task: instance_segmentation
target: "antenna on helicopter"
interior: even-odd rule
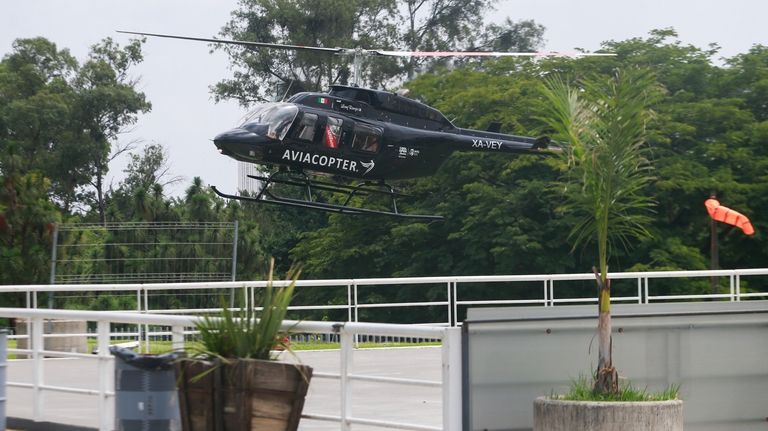
[[[281,99],[281,102],[284,102],[288,95],[292,86],[294,81],[292,79],[289,83],[289,84]]]

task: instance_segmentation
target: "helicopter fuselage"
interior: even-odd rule
[[[469,151],[527,153],[540,151],[547,143],[539,139],[475,130],[457,128],[438,111],[417,101],[392,93],[355,87],[334,86],[330,93],[298,93],[286,102],[270,103],[258,106],[246,117],[240,126],[216,136],[214,142],[220,152],[237,160],[259,164],[268,164],[365,180],[403,179],[432,175],[453,151]]]

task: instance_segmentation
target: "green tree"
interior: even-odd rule
[[[161,144],[151,144],[145,146],[139,154],[133,152],[128,155],[130,159],[124,171],[126,175],[116,190],[111,190],[107,195],[107,221],[171,221],[180,219],[179,212],[184,210],[184,204],[179,205],[179,209],[174,208],[173,202],[164,196],[164,187],[180,182],[182,178],[171,173],[171,168],[166,149]]]
[[[30,284],[47,282],[50,247],[53,224],[60,219],[55,206],[49,201],[47,193],[51,183],[38,172],[30,172],[22,175],[0,176],[0,240],[0,284]],[[5,300],[1,302],[6,306],[20,306],[20,302],[6,302]]]
[[[473,49],[529,50],[539,46],[543,40],[543,27],[531,21],[514,22],[508,19],[501,24],[482,25],[483,14],[491,8],[496,0],[409,0],[401,3],[391,0],[319,1],[243,0],[229,22],[222,29],[220,36],[229,39],[309,46],[397,50],[460,50]],[[251,50],[235,45],[218,45],[229,54],[235,70],[232,78],[223,80],[213,87],[216,99],[237,99],[243,106],[287,93],[322,90],[333,84],[349,84],[352,72],[352,58],[348,58],[302,51],[283,51],[268,49]],[[375,57],[362,59],[363,70],[360,84],[384,88],[399,84],[404,76],[413,77],[415,71],[424,67],[423,61],[416,58]]]
[[[150,191],[156,184],[165,187],[180,182],[182,178],[171,173],[171,168],[168,154],[166,149],[161,144],[148,144],[144,147],[141,154],[132,153],[128,155],[130,159],[127,166],[124,170],[126,176],[123,182],[123,186],[129,189],[139,188],[140,187]]]
[[[76,115],[76,124],[83,132],[77,146],[85,149],[88,181],[93,188],[93,192],[89,193],[90,205],[98,210],[99,218],[103,224],[106,220],[106,209],[104,183],[110,161],[130,147],[112,148],[118,136],[126,127],[135,123],[139,113],[147,112],[152,108],[144,94],[136,90],[138,81],[130,77],[129,69],[143,60],[141,49],[142,40],[133,40],[123,48],[113,42],[109,37],[91,48],[88,59],[81,67],[73,85],[77,94]]]
[[[222,29],[220,35],[225,38],[239,40],[327,47],[343,47],[370,46],[375,40],[384,47],[391,47],[396,30],[396,23],[391,19],[396,13],[396,2],[389,0],[361,0],[349,1],[333,0],[311,1],[261,0],[243,0],[232,14],[232,19]],[[346,83],[352,73],[347,59],[309,52],[270,50],[266,49],[250,50],[231,45],[221,45],[220,48],[227,52],[235,69],[234,77],[218,82],[214,88],[216,99],[234,98],[245,106],[257,101],[262,101],[274,94],[272,86],[277,84],[283,93],[290,85],[290,93],[321,88],[331,82]]]
[[[3,176],[17,178],[33,170],[46,173],[51,179],[51,194],[65,210],[69,209],[75,199],[74,188],[88,180],[82,171],[82,165],[78,159],[83,152],[73,145],[78,132],[71,127],[72,101],[76,97],[68,81],[77,73],[77,62],[66,49],[60,50],[52,43],[43,38],[15,40],[12,53],[3,58],[0,70],[0,140],[2,144],[0,158]],[[74,161],[68,167],[65,159]]]
[[[134,122],[138,113],[147,111],[150,107],[143,94],[136,91],[136,83],[127,77],[128,69],[141,60],[140,41],[134,41],[123,49],[107,39],[92,47],[88,61],[81,66],[67,49],[59,50],[55,44],[43,38],[15,40],[12,52],[4,57],[0,69],[0,139],[3,143],[1,157],[9,157],[9,151],[19,157],[15,163],[1,161],[4,175],[16,175],[34,170],[42,172],[51,181],[51,196],[66,214],[76,207],[97,206],[103,215],[103,178],[106,173],[111,144],[123,127]],[[94,185],[96,192],[86,190],[89,185]]]
[[[713,64],[714,48],[702,49],[680,43],[672,30],[653,31],[649,37],[609,42],[607,48],[620,54],[615,58],[547,59],[536,62],[513,60],[483,61],[421,75],[407,84],[413,96],[437,108],[462,127],[485,128],[491,121],[500,121],[504,132],[537,136],[538,117],[548,104],[537,90],[543,76],[562,73],[577,78],[611,74],[612,69],[651,68],[667,94],[655,105],[656,119],[647,126],[648,157],[653,163],[655,180],[647,185],[646,194],[658,200],[657,211],[647,227],[652,236],[636,240],[633,249],[614,248],[609,256],[612,270],[672,270],[708,268],[709,222],[702,203],[712,190],[731,206],[751,216],[757,234],[747,238],[736,229],[720,226],[721,264],[724,268],[763,266],[768,250],[763,235],[766,226],[760,215],[768,212],[768,125],[758,120],[745,100],[755,73],[736,65],[759,65],[761,60],[748,58],[723,68]],[[405,275],[564,273],[579,271],[599,260],[596,248],[581,248],[574,254],[565,234],[575,222],[575,215],[558,211],[560,198],[547,195],[547,189],[567,166],[556,158],[496,156],[458,152],[450,157],[434,176],[395,184],[417,199],[400,201],[400,207],[410,212],[437,213],[447,216],[445,223],[412,223],[380,218],[330,217],[327,227],[305,235],[291,252],[293,259],[305,263],[305,277],[386,276]],[[708,283],[653,283],[652,294],[707,293]],[[578,286],[561,286],[563,294],[577,294]],[[466,292],[484,298],[483,285]],[[621,294],[624,286],[616,283],[613,294]],[[759,49],[741,56],[764,55]],[[759,288],[757,280],[750,280],[750,288]]]
[[[611,78],[582,81],[579,86],[573,86],[557,78],[548,79],[545,94],[550,106],[543,119],[567,144],[563,153],[569,167],[563,185],[566,202],[563,209],[580,217],[570,234],[576,246],[596,242],[598,250],[598,268],[594,268],[599,293],[598,356],[595,391],[601,393],[618,393],[618,375],[612,363],[610,284],[608,277],[608,256],[619,244],[628,247],[632,240],[650,236],[648,228],[654,201],[647,193],[647,187],[652,180],[647,154],[647,126],[652,116],[650,107],[658,98],[660,92],[654,77],[647,71],[631,69],[616,72]]]
[[[108,151],[108,142],[96,142],[88,138],[89,131],[101,124],[98,118],[88,118],[84,107],[88,105],[84,87],[79,85],[88,73],[66,49],[60,49],[53,43],[43,38],[16,39],[11,53],[4,56],[0,62],[0,182],[2,189],[0,196],[2,257],[0,283],[39,283],[47,280],[51,235],[53,223],[68,216],[74,209],[89,204],[83,197],[83,188],[92,180],[94,162]],[[91,111],[91,115],[121,115],[120,107],[113,106],[110,110]],[[101,53],[119,52],[118,47],[110,46],[102,49]],[[87,88],[94,91],[103,89],[103,85],[95,82]],[[103,95],[96,98],[102,101]]]

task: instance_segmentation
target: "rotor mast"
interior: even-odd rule
[[[356,47],[353,53],[353,86],[359,86],[361,81],[362,57],[365,53],[361,47]]]

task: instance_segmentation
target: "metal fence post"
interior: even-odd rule
[[[443,430],[448,431],[461,431],[462,427],[462,369],[461,332],[461,328],[446,328],[443,333],[442,346],[443,421]]]
[[[453,284],[450,280],[447,284],[447,291],[446,289],[447,297],[447,322],[448,326],[455,326],[452,313],[453,305],[454,300],[452,296],[452,284]]]
[[[237,252],[239,223],[238,220],[235,220],[233,230],[233,249],[232,254],[231,277],[231,281],[236,281],[237,263]]]
[[[354,321],[359,323],[358,290],[358,286],[356,282],[353,282],[353,292],[354,314]],[[357,334],[353,337],[354,339],[354,346],[357,347],[359,346],[359,337]]]
[[[359,321],[358,297],[358,288],[357,283],[353,283],[353,295],[354,317],[354,321],[357,322]]]
[[[184,332],[184,326],[175,325],[171,327],[172,337],[172,349],[175,351],[179,351],[184,349],[185,343]]]
[[[737,299],[736,300],[735,282],[735,278],[734,274],[730,274],[729,277],[730,297],[730,301],[734,303]]]
[[[348,321],[352,321],[353,319],[353,313],[352,292],[352,288],[351,284],[347,284],[347,294],[348,316]]]
[[[7,394],[6,386],[7,382],[7,336],[8,332],[4,329],[0,329],[0,430],[6,430],[6,416]]]
[[[233,245],[231,269],[231,280],[232,282],[236,281],[237,255],[238,229],[238,221],[235,219],[233,229]],[[235,307],[235,288],[232,288],[230,295],[230,307],[233,308]]]
[[[144,353],[149,353],[149,324],[139,326],[139,330],[140,336],[139,334],[140,341],[144,341],[142,349]],[[144,313],[149,313],[148,294],[148,290],[145,286],[143,289],[144,293]]]
[[[51,258],[50,269],[49,284],[55,284],[56,271],[57,253],[58,242],[59,224],[54,222],[54,229],[52,235],[52,245]],[[49,296],[49,304],[48,308],[53,309],[53,305],[54,293],[50,291]]]
[[[644,296],[645,302],[646,304],[650,303],[649,294],[649,281],[648,277],[646,277],[642,280],[644,280]]]
[[[351,371],[353,350],[355,341],[354,336],[343,327],[339,331],[341,348],[340,355],[340,407],[341,431],[351,431],[351,425],[349,419],[351,416],[351,406],[352,394],[349,376]]]
[[[32,326],[28,331],[29,343],[31,347],[34,367],[33,378],[33,419],[38,422],[43,420],[44,403],[42,386],[44,378],[43,368],[43,360],[44,340],[43,336],[44,320],[39,316],[29,320],[27,324]]]
[[[459,300],[458,295],[458,281],[454,281],[453,284],[453,297],[452,295],[453,303],[452,307],[453,305],[454,326],[458,325],[459,320],[458,309],[458,304]]]
[[[98,401],[99,411],[104,412],[108,411],[109,406],[107,394],[109,387],[111,370],[108,366],[108,362],[111,357],[109,350],[110,332],[110,322],[106,320],[98,320],[97,325],[98,369],[98,385],[99,397]],[[102,413],[99,417],[99,431],[111,431],[113,424],[110,419],[112,419],[112,415]]]
[[[554,282],[555,281],[554,279],[550,279],[549,281],[550,291],[550,295],[549,293],[551,306],[554,306],[555,304]]]

